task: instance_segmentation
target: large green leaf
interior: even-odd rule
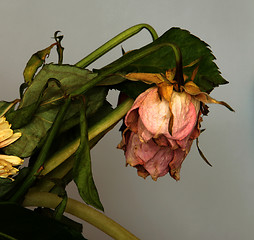
[[[80,119],[80,129],[81,135],[80,140],[80,144],[75,154],[75,160],[74,164],[73,171],[74,180],[78,188],[79,193],[82,198],[86,203],[95,207],[103,211],[103,207],[100,201],[98,192],[93,179],[92,173],[91,162],[90,149],[88,137],[88,131],[87,120],[85,114],[85,106],[83,106],[81,110]]]
[[[12,113],[11,123],[15,126],[15,121],[17,121],[24,116],[27,108],[36,103],[45,85],[49,79],[57,79],[61,84],[60,88],[54,81],[50,82],[48,87],[44,92],[40,105],[29,123],[18,130],[22,132],[22,137],[17,141],[4,149],[7,154],[13,154],[22,157],[29,157],[31,155],[38,144],[46,135],[52,124],[60,107],[63,103],[65,94],[71,93],[73,90],[77,89],[85,83],[93,79],[96,74],[91,73],[90,71],[78,68],[74,66],[66,65],[58,65],[50,64],[44,66],[34,79],[32,83],[26,91],[23,97],[18,110]],[[87,107],[87,111],[86,113],[88,117],[94,114],[101,105],[103,105],[105,99],[108,91],[106,87],[96,87],[86,93]],[[73,100],[67,114],[66,113],[65,120],[72,119],[75,115],[79,114],[79,100]]]
[[[51,240],[60,239],[65,240],[69,239],[76,240],[84,240],[85,238],[79,233],[68,227],[60,222],[48,217],[42,216],[30,210],[24,208],[15,204],[9,203],[0,203],[1,220],[0,229],[0,239],[16,239],[23,240],[21,239],[31,240],[35,239],[40,240],[44,239]]]
[[[214,63],[215,58],[207,44],[186,30],[178,28],[171,28],[155,41],[139,49],[130,52],[103,69],[101,71],[123,62],[128,58],[145,50],[154,46],[159,46],[168,43],[176,44],[181,49],[183,60],[183,66],[187,66],[195,61],[200,60],[192,67],[184,68],[184,74],[190,77],[195,67],[199,66],[197,74],[194,81],[199,86],[202,91],[209,92],[221,84],[226,84],[227,82],[221,75],[216,64]],[[168,46],[162,46],[162,47],[143,58],[134,62],[127,67],[121,70],[120,73],[136,72],[165,73],[167,70],[175,67],[175,57],[172,49]],[[120,81],[122,79],[117,79],[111,80],[109,76],[108,83]],[[107,82],[105,79],[104,84]]]

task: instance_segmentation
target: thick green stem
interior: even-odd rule
[[[101,46],[86,57],[78,62],[76,65],[78,67],[83,68],[87,67],[87,66],[112,49],[126,40],[139,32],[143,29],[145,28],[146,29],[151,33],[153,40],[157,39],[158,37],[157,33],[156,32],[150,25],[146,24],[138,24],[126,30],[119,34],[115,37]]]
[[[66,99],[66,100],[64,104],[59,111],[53,124],[50,131],[46,141],[34,165],[29,174],[22,185],[15,194],[11,197],[10,201],[15,202],[19,201],[25,193],[31,186],[35,180],[37,175],[40,173],[40,169],[43,164],[48,156],[48,152],[59,129],[62,121],[69,106],[71,102],[71,98]]]
[[[85,204],[79,202],[73,199],[68,199],[65,211],[91,224],[110,236],[115,239],[124,240],[136,240],[139,239],[120,225],[102,213],[91,207]],[[51,208],[55,208],[60,203],[62,199],[56,195],[51,193],[41,192],[29,192],[25,197],[23,204],[23,206],[28,207],[37,206]]]

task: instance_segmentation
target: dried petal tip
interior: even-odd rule
[[[171,177],[175,179],[177,181],[181,180],[180,179],[180,170],[174,170],[170,171],[170,173]]]
[[[17,173],[18,169],[13,167],[13,166],[17,166],[22,164],[24,161],[20,158],[16,156],[14,156],[4,155],[0,154],[0,177],[2,178],[6,178]],[[9,124],[5,117],[1,117],[0,120],[0,148],[6,147],[7,146],[14,142],[21,137],[21,133],[13,133],[13,131],[11,128],[11,124]]]
[[[18,133],[13,133],[13,130],[11,128],[11,124],[9,124],[5,117],[1,117],[0,120],[0,148],[6,147],[7,146],[19,139],[21,137],[21,133],[17,132]]]

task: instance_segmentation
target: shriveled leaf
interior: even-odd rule
[[[209,94],[200,91],[196,84],[191,81],[187,83],[183,87],[184,90],[191,95],[193,95],[196,99],[205,104],[210,103],[220,104],[228,108],[229,110],[234,112],[234,109],[229,106],[226,102],[222,101],[218,101],[210,96]]]
[[[27,63],[23,73],[24,77],[24,81],[29,85],[32,83],[33,79],[34,76],[39,67],[41,67],[42,66],[44,62],[46,57],[49,55],[51,50],[56,44],[55,43],[46,48],[33,54]]]
[[[61,32],[62,31],[57,31],[54,33],[54,37],[57,44],[58,61],[58,64],[61,65],[63,61],[63,53],[64,49],[61,44],[61,42],[63,39],[63,35],[58,36],[60,35],[57,34]]]
[[[0,236],[5,236],[5,239],[33,239],[42,240],[46,239],[50,240],[61,239],[65,240],[69,239],[78,240],[84,240],[85,238],[79,233],[71,229],[67,226],[51,218],[46,217],[38,214],[28,209],[22,207],[18,205],[10,203],[0,203],[0,208],[1,216],[2,220],[0,226]]]
[[[75,160],[73,170],[73,174],[74,180],[78,188],[79,193],[82,198],[86,203],[95,207],[103,211],[103,207],[100,201],[98,192],[95,185],[92,174],[91,161],[90,150],[88,136],[88,131],[87,120],[85,114],[85,109],[82,107],[80,117],[80,128],[81,133],[80,144],[75,154]]]
[[[90,71],[81,69],[74,66],[66,65],[55,65],[51,64],[49,65],[45,65],[37,75],[32,83],[26,91],[23,97],[18,110],[19,112],[13,120],[23,117],[23,114],[29,106],[36,103],[39,96],[48,80],[53,78],[58,80],[61,84],[61,89],[53,80],[49,85],[47,89],[43,92],[43,96],[39,107],[30,122],[18,130],[22,133],[22,137],[16,142],[5,148],[4,151],[8,154],[17,155],[21,157],[29,157],[31,155],[38,144],[46,135],[53,122],[60,107],[64,101],[65,93],[69,93],[83,85],[85,83],[91,80],[96,74],[91,73]],[[86,93],[87,103],[87,116],[93,115],[104,102],[107,94],[108,89],[105,87],[94,87]],[[72,119],[75,115],[79,114],[79,100],[73,100],[64,120]]]
[[[126,54],[111,64],[104,68],[108,68],[120,63],[131,56],[139,53],[153,46],[169,43],[174,43],[179,47],[182,53],[183,61],[183,66],[188,66],[183,69],[184,74],[191,78],[193,71],[199,66],[194,82],[199,86],[202,91],[209,92],[219,85],[228,83],[221,75],[216,64],[214,62],[215,58],[207,44],[186,30],[178,28],[171,28],[155,41],[138,50],[131,51],[130,53]],[[120,71],[123,73],[138,72],[155,73],[166,73],[167,70],[175,67],[175,57],[172,49],[168,46],[163,46],[156,51],[137,61]]]

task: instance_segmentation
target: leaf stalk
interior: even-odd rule
[[[159,37],[158,36],[155,30],[150,25],[146,24],[140,24],[133,26],[119,34],[110,40],[94,51],[86,57],[81,60],[75,64],[76,66],[81,68],[85,68],[106,53],[129,38],[138,33],[143,29],[147,29],[152,36],[153,40],[157,39]]]

